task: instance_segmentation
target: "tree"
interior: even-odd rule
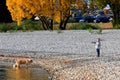
[[[71,4],[76,4],[76,6],[75,7],[79,9],[84,8],[85,4],[85,1],[83,0],[56,0],[57,2],[58,3],[56,8],[58,8],[55,10],[58,10],[59,16],[59,29],[63,30],[67,28],[66,27],[68,21],[71,16],[70,12],[72,8]]]
[[[104,7],[108,4],[109,4],[114,15],[113,20],[113,26],[115,29],[117,25],[118,26],[120,23],[120,6],[119,8],[120,4],[120,1],[118,0],[96,0],[96,4],[100,7],[98,8],[103,8]]]
[[[51,5],[50,2],[51,4],[50,0],[7,0],[7,3],[6,3],[10,12],[11,12],[12,19],[15,21],[17,21],[17,24],[20,25],[22,20],[26,18],[30,19],[31,18],[34,16],[38,16],[40,19],[42,23],[44,29],[48,29],[49,24],[47,20],[47,17],[51,17],[49,16],[53,13],[50,8]]]
[[[31,18],[32,16],[27,10],[25,6],[24,1],[26,4],[27,0],[23,1],[25,0],[7,0],[6,4],[8,8],[8,9],[10,12],[13,20],[16,21],[17,21],[18,25],[20,25],[22,20],[25,18]]]
[[[15,22],[16,20],[19,26],[20,25],[22,20],[26,18],[30,19],[31,18],[34,16],[38,16],[40,19],[44,28],[44,29],[48,29],[50,28],[52,29],[53,24],[53,20],[59,23],[59,28],[63,30],[66,29],[66,25],[68,20],[71,15],[70,12],[71,8],[71,4],[77,4],[77,8],[82,8],[84,5],[84,1],[82,0],[7,0],[7,5],[10,12],[11,12],[12,18]],[[52,23],[50,24],[49,25],[49,20]]]

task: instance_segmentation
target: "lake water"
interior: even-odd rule
[[[0,65],[0,80],[49,80],[48,76],[49,78],[49,74],[44,70],[40,68],[31,68],[25,69],[27,68],[17,69],[13,69],[12,67],[1,64]]]

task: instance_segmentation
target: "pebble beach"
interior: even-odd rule
[[[9,33],[11,32],[4,33],[0,33],[0,60],[6,62],[11,62],[11,65],[17,59],[22,57],[31,58],[34,60],[33,65],[38,65],[46,70],[52,74],[51,79],[54,80],[120,80],[119,73],[120,75],[120,45],[119,47],[120,41],[120,30],[103,30],[101,34],[94,33],[90,33],[86,30],[64,30],[66,31],[61,31],[60,33],[57,31],[45,31],[25,32],[15,32]],[[91,43],[95,41],[96,41],[97,37],[101,39],[101,55],[100,57],[96,57],[95,45]]]

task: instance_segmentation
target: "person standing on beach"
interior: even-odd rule
[[[100,57],[100,52],[101,44],[100,40],[101,42],[100,38],[97,38],[97,41],[93,42],[91,42],[95,44],[96,54],[97,52],[97,57]]]
[[[100,57],[100,52],[101,44],[100,39],[99,37],[95,43],[95,48],[97,53],[97,57]]]

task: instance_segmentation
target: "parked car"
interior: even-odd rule
[[[113,18],[114,16],[114,14],[106,14],[107,17],[109,17]]]
[[[105,15],[103,10],[96,10],[95,13],[101,15],[101,16]]]
[[[78,21],[80,22],[94,22],[94,21],[96,17],[97,16],[87,16],[83,17],[83,18]]]
[[[72,18],[77,22],[78,22],[82,19],[84,18],[81,16],[79,16],[77,17]]]
[[[93,21],[96,23],[103,22],[109,22],[110,20],[110,18],[105,16],[100,16],[96,17],[97,18]]]

